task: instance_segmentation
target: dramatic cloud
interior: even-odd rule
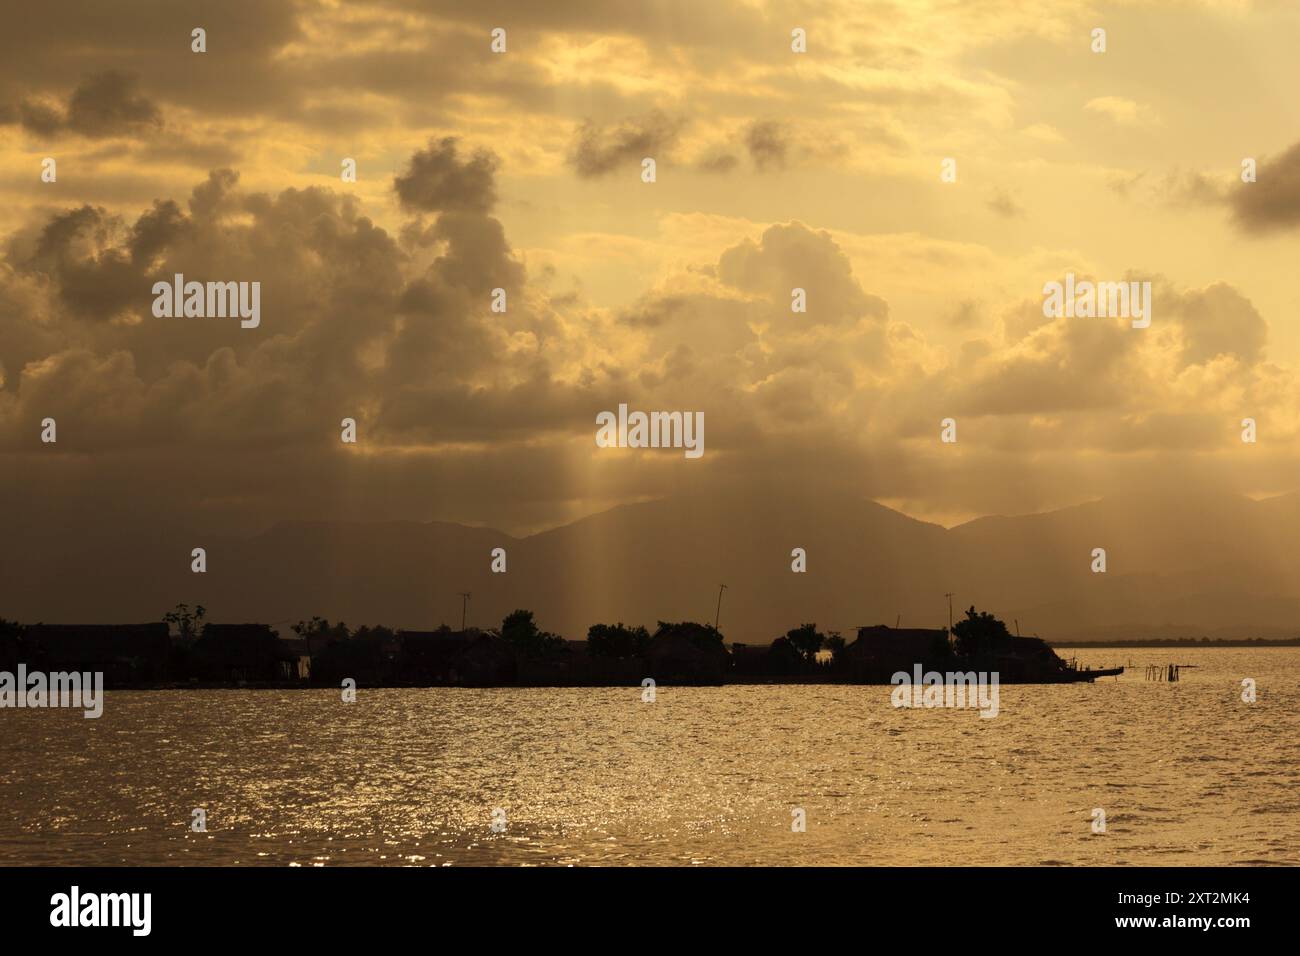
[[[1166,30],[1167,46],[1110,71],[1083,41],[1094,18],[1089,5],[900,6],[884,18],[851,5],[632,3],[222,3],[203,13],[209,52],[190,52],[193,13],[161,0],[119,9],[85,0],[52,17],[15,17],[0,34],[0,445],[0,494],[32,504],[19,518],[39,545],[41,524],[150,521],[256,530],[283,518],[443,519],[532,529],[682,489],[837,485],[941,518],[1078,502],[1137,475],[1216,469],[1252,493],[1292,490],[1300,453],[1291,419],[1300,342],[1286,281],[1293,252],[1284,242],[1246,242],[1223,228],[1225,209],[1249,235],[1282,235],[1300,222],[1300,143],[1275,155],[1278,109],[1270,97],[1221,98],[1241,74],[1228,52],[1295,35],[1286,11],[1268,6],[1245,18],[1139,3],[1134,10]],[[593,416],[626,401],[648,408],[704,410],[710,451],[686,471],[663,456],[596,453]],[[1112,319],[1045,319],[1039,289],[1068,270],[1101,279],[1155,278],[1155,321],[1144,331]],[[153,317],[151,286],[179,272],[191,280],[261,282],[262,324]],[[1246,456],[1234,428],[1248,414],[1269,425]],[[1260,152],[1259,182],[1239,183],[1237,161]],[[357,419],[362,442],[343,448],[337,434],[342,417]],[[959,418],[958,445],[937,442],[939,421]],[[59,418],[59,444],[39,445],[39,422]],[[645,156],[661,167],[653,188],[635,178]],[[789,49],[792,24],[808,29],[808,53]],[[957,183],[938,181],[942,158],[958,158]],[[508,28],[508,52],[492,53],[489,30]],[[339,179],[342,159],[357,160],[357,182]],[[58,159],[58,180],[42,179],[44,158]],[[1289,60],[1261,64],[1285,78]]]
[[[810,230],[801,223],[769,227],[758,243],[747,242],[726,251],[719,260],[717,270],[721,281],[746,292],[761,294],[769,299],[785,324],[800,318],[790,314],[793,289],[813,290],[808,297],[806,321],[812,324],[840,324],[866,318],[877,320],[885,318],[887,308],[883,300],[865,293],[854,278],[849,260],[827,233]]]
[[[482,149],[463,163],[458,159],[456,139],[447,137],[414,154],[405,173],[394,178],[394,186],[403,207],[410,210],[429,212],[462,210],[484,213],[496,203],[495,178],[497,159]]]

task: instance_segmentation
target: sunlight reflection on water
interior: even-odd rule
[[[818,686],[661,687],[655,704],[641,704],[639,689],[363,689],[356,704],[343,704],[335,690],[110,692],[99,721],[66,711],[0,710],[0,862],[7,864],[515,865],[620,864],[1201,864],[1300,863],[1300,656],[1296,648],[1066,651],[1095,666],[1134,662],[1136,671],[1092,685],[1002,686],[1000,715],[985,721],[973,710],[894,710],[886,687]],[[1202,665],[1171,685],[1143,681],[1144,664],[1174,660]],[[1257,679],[1260,699],[1250,706],[1239,699],[1241,677]],[[206,809],[208,833],[190,832],[192,809]],[[1106,810],[1107,833],[1090,832],[1093,807]],[[791,810],[806,810],[807,832],[791,833]],[[506,831],[491,832],[493,808],[506,810]]]

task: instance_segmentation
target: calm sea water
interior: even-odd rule
[[[999,716],[982,720],[975,710],[894,710],[885,687],[815,686],[660,687],[655,704],[641,703],[639,689],[364,690],[347,706],[336,691],[110,692],[99,721],[64,711],[0,711],[0,864],[182,864],[369,865],[526,864],[1300,864],[1300,652],[1296,648],[1078,651],[1092,665],[1134,662],[1137,671],[1091,685],[1002,687]],[[1144,682],[1146,662],[1198,664],[1176,684]],[[1258,702],[1242,703],[1240,681],[1257,680]],[[192,809],[206,809],[208,833],[191,832]],[[1105,810],[1106,833],[1092,833],[1093,810]],[[806,813],[806,832],[792,832],[792,809]],[[495,808],[505,810],[505,831],[490,830]]]

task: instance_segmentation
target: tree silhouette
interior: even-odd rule
[[[321,639],[328,643],[347,641],[350,635],[347,625],[341,621],[332,626],[327,620],[318,616],[313,616],[312,620],[305,622],[301,620],[290,627],[300,638]]]
[[[667,636],[680,637],[699,650],[712,653],[720,651],[725,653],[725,643],[722,633],[712,625],[688,621],[675,623],[659,621],[654,637]]]
[[[175,628],[183,642],[190,642],[197,639],[202,629],[202,622],[206,612],[205,608],[201,605],[196,605],[192,612],[187,604],[177,604],[173,610],[164,614],[163,621],[171,627]]]
[[[367,683],[377,683],[385,679],[387,668],[384,645],[395,637],[391,630],[382,626],[373,628],[362,626],[350,635],[343,621],[331,627],[322,619],[313,617],[313,622],[305,625],[301,622],[292,629],[304,638],[315,635],[321,638],[310,643],[312,660],[311,665],[313,676],[334,683],[345,677],[365,679]]]
[[[815,623],[806,623],[787,632],[785,637],[806,663],[813,664],[816,660],[817,654],[825,644],[826,636],[817,631]]]
[[[953,626],[956,653],[965,657],[972,657],[992,653],[1011,644],[1011,635],[1003,622],[987,612],[977,612],[973,605],[966,612],[966,618]]]
[[[595,624],[589,628],[587,639],[589,655],[618,659],[624,659],[638,657],[644,653],[650,641],[650,636],[645,626],[628,627],[621,623],[615,625]]]
[[[517,609],[506,616],[501,625],[500,635],[516,647],[518,652],[525,657],[537,659],[551,656],[563,646],[563,639],[556,635],[540,630],[534,620],[534,615],[531,610]]]
[[[808,665],[803,653],[799,651],[788,637],[779,637],[769,647],[764,657],[764,668],[770,674],[787,675],[800,673],[807,669]]]

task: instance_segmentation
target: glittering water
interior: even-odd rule
[[[639,689],[363,690],[353,705],[332,691],[110,692],[99,721],[66,711],[0,711],[0,864],[749,864],[1203,864],[1300,862],[1300,649],[1108,650],[1076,652],[1092,665],[1134,662],[1137,671],[1093,685],[1001,687],[999,716],[982,720],[975,710],[895,710],[886,687],[804,686],[660,687],[656,703],[641,703]],[[1200,664],[1175,685],[1143,681],[1146,662]],[[192,809],[206,808],[208,833],[190,832]],[[1258,681],[1258,702],[1242,703],[1240,681]],[[807,832],[791,832],[793,808],[806,811]],[[506,811],[505,832],[491,832],[493,808]],[[1095,807],[1106,813],[1106,833],[1091,832]]]

